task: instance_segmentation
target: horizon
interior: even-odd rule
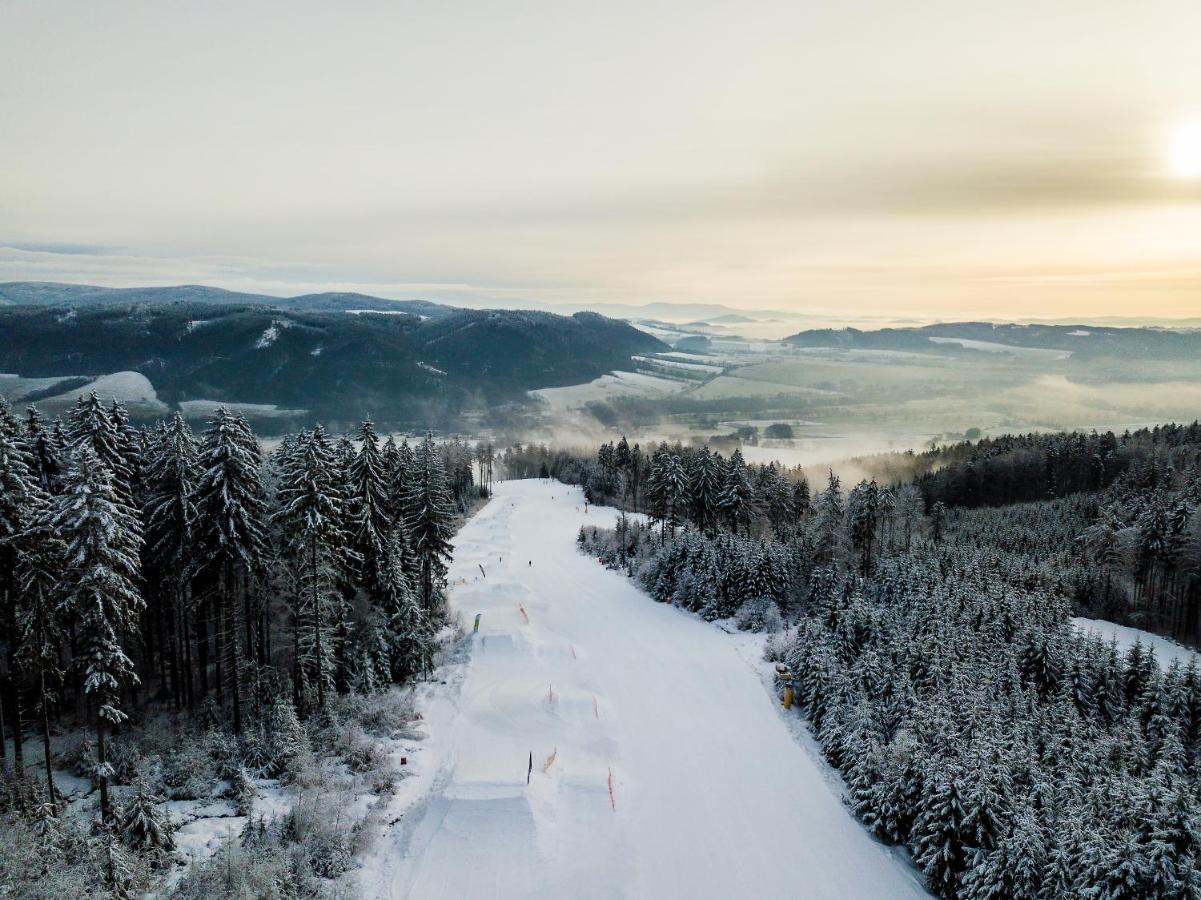
[[[15,285],[36,285],[96,288],[102,290],[170,290],[196,288],[290,300],[297,298],[357,294],[367,299],[403,302],[430,302],[449,307],[476,310],[499,309],[546,312],[566,316],[581,311],[595,311],[612,318],[668,322],[679,325],[704,323],[703,307],[718,317],[737,314],[745,318],[745,322],[726,323],[734,333],[740,324],[748,327],[773,323],[791,326],[797,330],[858,330],[865,331],[972,323],[1029,326],[1086,326],[1100,328],[1156,328],[1174,330],[1193,330],[1201,327],[1201,315],[1177,316],[1118,316],[1108,315],[1056,317],[948,316],[932,318],[903,313],[896,316],[841,314],[831,311],[795,311],[733,307],[720,304],[649,302],[641,304],[602,303],[539,303],[518,299],[505,304],[493,304],[470,297],[461,298],[462,302],[432,299],[421,295],[391,296],[320,286],[316,289],[294,292],[251,291],[204,283],[148,284],[102,284],[80,281],[0,281],[0,289]],[[765,339],[762,334],[756,334],[755,339]],[[679,309],[674,315],[664,315]]]
[[[1116,3],[996,8],[977,2],[942,10],[913,3],[870,11],[772,3],[752,17],[730,6],[684,12],[672,6],[426,9],[371,2],[347,16],[314,4],[294,4],[285,18],[268,9],[156,7],[132,4],[11,7],[0,42],[0,109],[10,133],[0,150],[0,280],[148,286],[193,283],[279,296],[338,290],[475,307],[699,304],[861,320],[1170,320],[1197,316],[1201,250],[1201,78],[1191,37],[1201,25],[1201,9],[1185,3],[1160,2],[1135,8]]]

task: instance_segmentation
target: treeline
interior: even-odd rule
[[[1134,489],[1152,489],[1169,479],[1172,472],[1195,471],[1201,463],[1201,422],[1188,425],[1169,424],[1122,433],[1046,433],[1003,436],[958,444],[910,456],[910,471],[918,473],[916,480],[928,503],[941,502],[948,506],[993,506],[1046,499],[1107,488],[1123,477]]]
[[[302,718],[321,710],[333,693],[368,692],[422,674],[430,667],[434,636],[445,620],[443,591],[456,518],[478,494],[472,471],[477,454],[461,443],[379,441],[371,423],[364,421],[356,440],[329,437],[321,426],[289,436],[268,456],[243,418],[221,409],[199,437],[179,415],[148,429],[134,429],[119,403],[106,409],[95,394],[80,398],[66,422],[45,423],[32,406],[23,422],[0,404],[0,663],[3,674],[0,731],[12,737],[14,779],[25,784],[25,729],[35,723],[47,765],[44,804],[56,803],[50,744],[51,720],[75,713],[96,731],[93,778],[99,790],[100,821],[112,821],[106,737],[151,703],[223,717],[237,742],[248,730],[269,728],[282,703]]]

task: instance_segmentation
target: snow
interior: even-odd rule
[[[718,373],[724,371],[722,366],[710,364],[686,362],[675,359],[670,359],[657,357],[637,356],[630,357],[634,361],[652,365],[706,373]]]
[[[449,686],[431,695],[425,722],[433,735],[417,775],[433,789],[427,799],[396,820],[360,873],[360,886],[367,897],[831,897],[850,898],[926,896],[910,866],[856,823],[841,801],[837,779],[792,732],[800,720],[782,712],[767,684],[759,652],[747,653],[747,640],[650,599],[628,579],[574,549],[579,526],[612,526],[616,511],[593,508],[586,514],[579,489],[534,480],[499,483],[493,500],[457,534],[449,598],[468,629],[481,612],[480,632],[471,637],[471,654]]]
[[[1167,669],[1175,660],[1184,666],[1197,656],[1195,652],[1170,639],[1133,627],[1120,625],[1107,621],[1073,616],[1071,623],[1077,630],[1098,635],[1107,641],[1116,640],[1120,651],[1128,650],[1138,640],[1145,648],[1150,647],[1154,649],[1156,657],[1162,668]]]
[[[1023,347],[995,342],[940,336],[932,336],[927,339],[933,343],[939,343],[953,345],[958,345],[966,349],[972,349],[984,352],[1008,354],[1020,358],[1062,360],[1073,356],[1073,351],[1044,348]]]
[[[651,397],[662,396],[679,391],[688,386],[686,382],[660,376],[624,371],[614,371],[582,384],[561,387],[536,389],[528,392],[529,396],[536,398],[547,404],[547,412],[560,413],[582,408],[589,402],[608,400],[618,396],[634,396]]]
[[[186,418],[193,419],[202,418],[207,419],[214,415],[219,408],[224,407],[231,412],[253,417],[268,418],[304,415],[307,411],[303,409],[282,408],[272,404],[262,404],[209,400],[188,400],[179,402],[180,413]]]
[[[255,349],[266,349],[275,343],[279,336],[279,328],[278,323],[273,322],[262,334],[255,343]]]

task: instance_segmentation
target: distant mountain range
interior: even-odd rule
[[[884,350],[940,354],[995,353],[1030,351],[1057,351],[1077,358],[1098,357],[1136,359],[1187,359],[1195,361],[1201,357],[1201,329],[1134,327],[1113,327],[1076,324],[1035,324],[1031,325],[960,322],[905,328],[887,328],[871,331],[852,328],[807,330],[785,338],[784,342],[798,347]]]
[[[450,314],[456,308],[423,300],[392,300],[356,293],[318,293],[283,298],[269,295],[233,291],[202,285],[191,285],[139,288],[116,288],[48,282],[0,282],[0,305],[80,306],[191,303],[267,306],[311,312],[363,309],[383,311],[401,311],[432,318]]]
[[[158,399],[169,407],[206,401],[262,405],[261,415],[342,425],[370,415],[381,423],[423,425],[451,421],[464,411],[485,409],[523,397],[527,390],[585,382],[614,369],[630,367],[630,356],[667,349],[659,340],[624,323],[591,312],[565,316],[533,311],[464,310],[421,301],[393,301],[353,294],[322,294],[282,299],[195,286],[119,290],[68,285],[0,284],[0,371],[22,376],[0,384],[11,400],[19,402],[35,396],[54,413],[56,378],[64,389],[78,389],[82,378],[129,371],[148,378]]]

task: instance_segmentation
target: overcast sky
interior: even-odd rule
[[[322,2],[0,2],[0,280],[61,280],[126,285],[198,282],[284,294],[327,288],[474,302],[697,302],[859,314],[965,316],[1201,315],[1201,179],[1183,177],[1170,160],[1176,135],[1201,119],[1201,3],[1120,0],[712,3]]]

